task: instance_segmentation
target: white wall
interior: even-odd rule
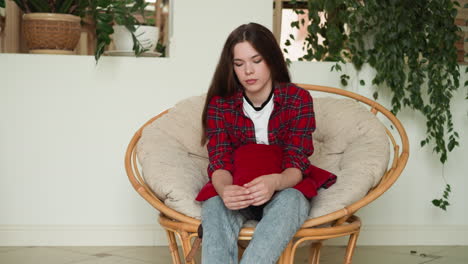
[[[230,31],[241,24],[253,21],[272,27],[271,0],[211,1],[174,1],[173,34],[169,58],[151,58],[103,57],[96,67],[92,56],[62,56],[15,54],[0,54],[0,245],[160,245],[166,243],[165,236],[156,221],[157,213],[131,188],[123,167],[124,152],[132,135],[146,120],[186,97],[200,94],[206,90],[225,39]],[[468,244],[467,205],[468,195],[463,189],[467,185],[468,123],[465,90],[461,89],[454,100],[454,120],[461,137],[461,147],[450,154],[448,164],[443,168],[428,147],[420,150],[419,143],[425,131],[424,122],[420,115],[405,110],[400,117],[408,131],[411,143],[411,157],[405,172],[389,192],[359,214],[365,221],[359,244]],[[291,68],[294,81],[339,87],[338,74],[330,72],[329,63],[294,63]],[[454,188],[448,213],[437,209],[430,204],[430,200],[441,193],[443,184],[442,172]],[[348,67],[354,83],[349,89],[368,96],[372,94],[371,87],[359,87],[353,69]],[[372,71],[367,69],[360,73],[360,78],[371,80]]]

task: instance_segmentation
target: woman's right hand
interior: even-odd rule
[[[236,185],[224,185],[218,193],[222,199],[226,207],[231,210],[239,210],[245,208],[249,206],[254,202],[253,197],[248,189],[244,187]]]
[[[234,185],[232,183],[233,181],[231,173],[229,171],[220,169],[215,171],[212,176],[212,182],[218,194],[222,199],[226,207],[231,210],[237,210],[242,209],[247,207],[253,203],[253,197],[248,189],[242,186]]]

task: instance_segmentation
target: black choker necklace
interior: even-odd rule
[[[244,90],[243,95],[243,96],[249,104],[250,105],[257,111],[261,111],[268,103],[271,99],[273,95],[273,88],[272,88],[270,93],[268,97],[265,102],[264,102],[260,105],[262,106],[256,107],[254,105],[248,97],[245,92]]]

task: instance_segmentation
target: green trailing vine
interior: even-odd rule
[[[449,194],[451,191],[451,186],[448,184],[446,184],[446,189],[445,187],[444,193],[442,197],[443,198],[438,199],[434,199],[432,202],[434,206],[438,207],[444,210],[446,210],[446,207],[450,205],[449,201],[448,203]]]
[[[459,6],[459,2],[448,0],[420,0],[416,1],[398,0],[310,0],[304,1],[292,0],[296,14],[305,14],[304,10],[308,11],[309,22],[304,19],[290,23],[292,28],[306,26],[309,33],[304,42],[305,55],[298,59],[302,61],[336,61],[331,70],[342,71],[340,64],[351,63],[359,71],[366,62],[377,71],[371,83],[380,89],[387,88],[392,92],[391,111],[396,115],[404,106],[424,114],[426,120],[426,136],[420,143],[421,147],[431,145],[434,152],[438,154],[441,163],[445,163],[449,152],[459,145],[459,134],[455,131],[450,106],[450,102],[459,86],[460,73],[455,44],[459,37],[460,28],[454,24],[457,13],[455,6]],[[445,210],[448,205],[448,196],[452,189],[447,183],[443,198],[431,201],[436,206]],[[340,77],[342,85],[347,86],[350,77],[343,73]],[[290,45],[295,36],[290,35],[285,44]],[[322,21],[318,12],[324,12],[326,20]],[[374,99],[378,98],[378,92],[374,92]],[[319,43],[319,35],[325,39]],[[360,79],[360,85],[365,85],[364,81]],[[468,86],[468,81],[463,85]]]

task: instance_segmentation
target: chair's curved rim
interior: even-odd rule
[[[394,159],[393,165],[385,174],[379,184],[364,197],[350,205],[346,207],[322,216],[306,220],[301,228],[313,227],[332,222],[336,220],[342,219],[341,223],[344,223],[346,219],[354,214],[358,210],[376,199],[392,186],[399,176],[406,165],[409,155],[409,141],[405,129],[399,120],[387,109],[378,103],[368,98],[353,92],[331,87],[306,84],[297,84],[298,86],[311,91],[316,91],[335,94],[354,99],[366,104],[384,115],[393,125],[397,129],[401,142],[401,151],[398,145],[392,141],[394,146],[396,163]],[[168,112],[168,109],[148,121],[135,133],[127,148],[125,159],[125,167],[127,175],[132,185],[136,191],[156,209],[166,216],[175,220],[192,225],[199,226],[200,220],[184,215],[165,205],[151,190],[139,173],[136,163],[136,145],[141,136],[143,129],[148,125]],[[195,229],[193,226],[189,229]]]

